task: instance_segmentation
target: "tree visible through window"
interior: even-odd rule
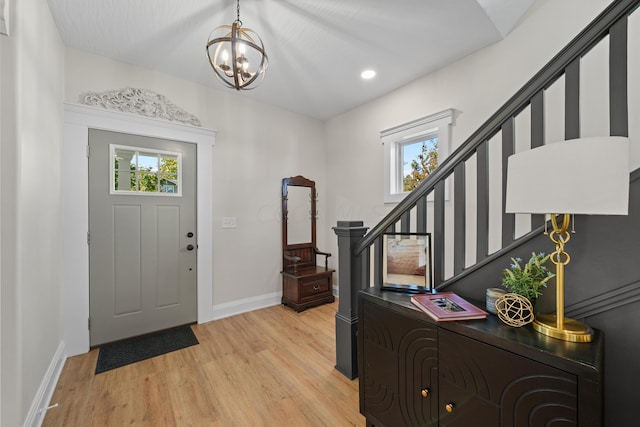
[[[113,190],[117,192],[138,193],[169,193],[179,195],[179,161],[180,153],[161,152],[153,150],[140,151],[123,147],[112,146],[113,166]]]
[[[384,146],[384,203],[398,203],[420,184],[431,173],[435,170],[441,160],[446,159],[449,154],[450,140],[450,130],[454,109],[447,109],[379,132]]]
[[[409,192],[416,188],[438,165],[438,137],[435,136],[425,140],[403,144],[402,149],[403,173],[403,192]]]

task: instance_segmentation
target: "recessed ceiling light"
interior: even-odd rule
[[[376,73],[374,70],[369,70],[371,69],[367,70],[366,70],[361,73],[361,78],[365,80],[367,80],[371,79],[375,77]]]

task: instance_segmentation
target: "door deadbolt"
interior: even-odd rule
[[[194,235],[194,233],[192,232],[188,232],[187,235],[188,238],[192,238]]]

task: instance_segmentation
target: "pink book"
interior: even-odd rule
[[[421,294],[411,296],[411,302],[425,313],[437,321],[446,321],[465,320],[482,319],[486,318],[488,313],[468,302],[459,296],[452,292],[442,292],[433,294]]]

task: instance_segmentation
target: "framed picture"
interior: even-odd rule
[[[425,293],[432,291],[431,242],[431,235],[427,233],[414,233],[395,232],[383,234],[383,281],[382,288],[388,290],[395,290],[404,292]]]

